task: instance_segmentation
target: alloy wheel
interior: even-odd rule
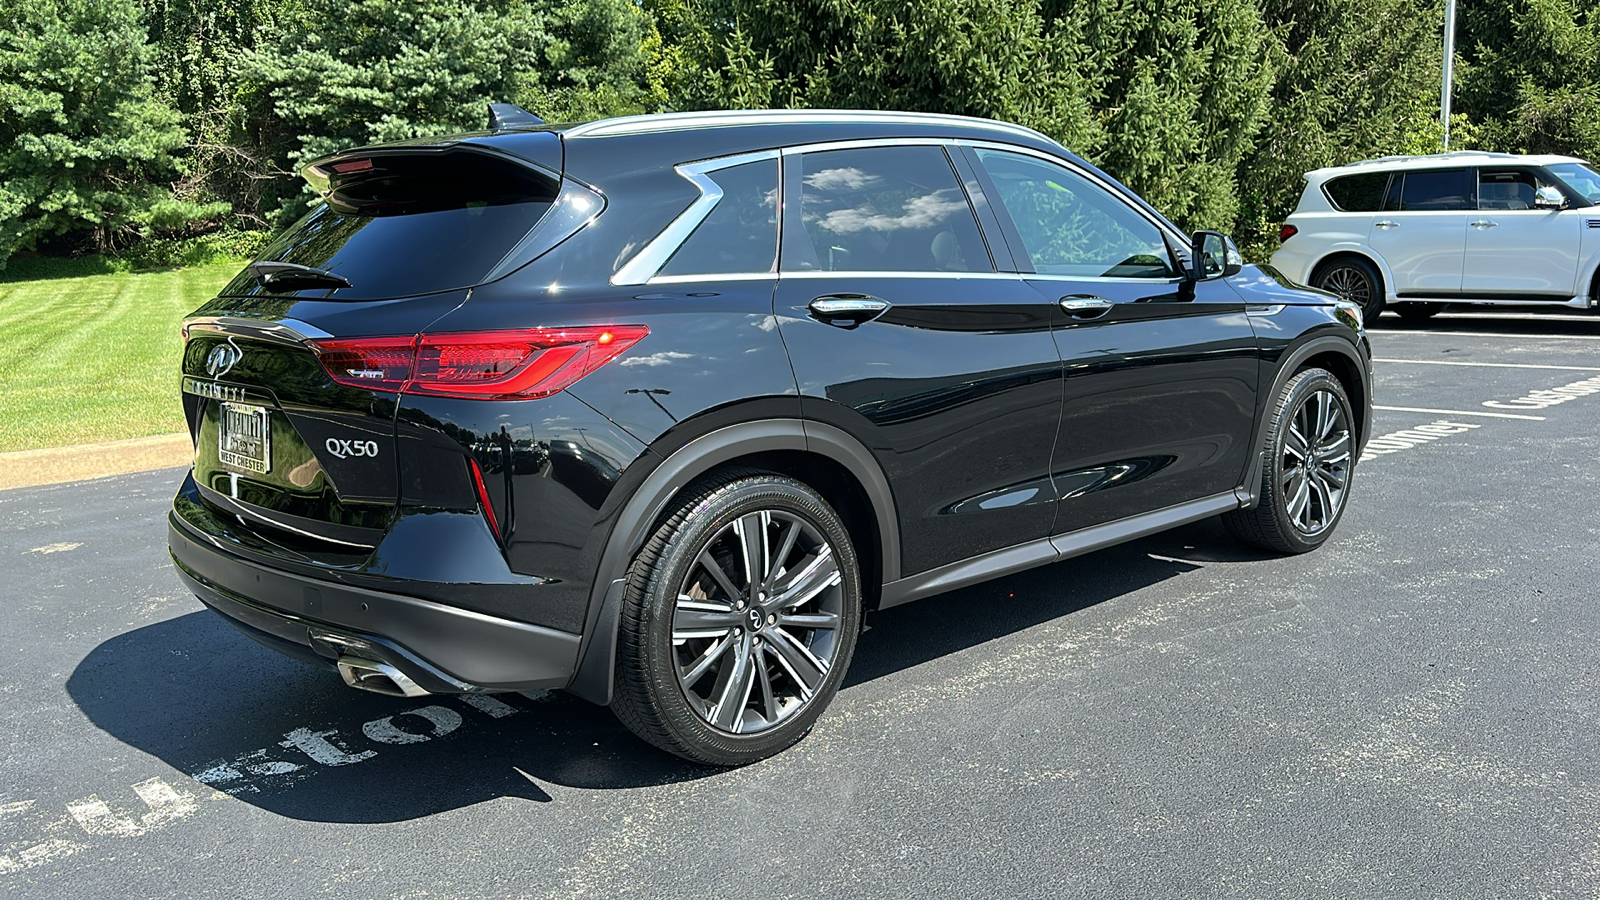
[[[726,733],[750,735],[771,729],[803,709],[817,694],[839,651],[844,592],[836,551],[813,524],[786,510],[761,510],[744,514],[720,529],[703,545],[679,587],[673,608],[671,637],[677,681],[692,710],[710,726]]]
[[[1336,521],[1345,501],[1352,458],[1352,438],[1349,420],[1340,401],[1330,390],[1321,389],[1308,394],[1293,416],[1283,443],[1281,486],[1290,520],[1298,531],[1307,536],[1316,535],[1327,529]]]
[[[1372,298],[1372,286],[1366,273],[1354,266],[1345,265],[1330,269],[1323,277],[1321,287],[1359,305],[1365,311]]]

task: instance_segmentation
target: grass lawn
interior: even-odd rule
[[[184,427],[179,397],[180,319],[210,299],[243,265],[236,261],[177,270],[104,274],[0,283],[0,452],[68,445],[181,431]]]

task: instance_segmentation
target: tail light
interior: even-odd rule
[[[1298,233],[1298,228],[1291,224],[1284,224],[1281,228],[1279,233],[1280,243],[1285,242]]]
[[[326,372],[338,383],[381,391],[476,399],[534,399],[560,392],[611,360],[649,334],[647,326],[625,325],[427,334],[408,337],[332,338],[311,342]]]

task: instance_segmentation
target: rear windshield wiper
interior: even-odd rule
[[[275,292],[280,292],[319,287],[334,288],[347,288],[353,285],[344,277],[327,270],[299,264],[275,261],[255,261],[246,268],[262,288]]]

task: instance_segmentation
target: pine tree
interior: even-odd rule
[[[178,201],[164,184],[178,169],[175,153],[186,141],[176,113],[153,96],[150,55],[134,0],[10,0],[0,12],[0,158],[0,265],[15,252],[57,236],[87,235],[97,250],[111,250],[159,228],[178,228],[198,218],[220,214],[227,207]]]

